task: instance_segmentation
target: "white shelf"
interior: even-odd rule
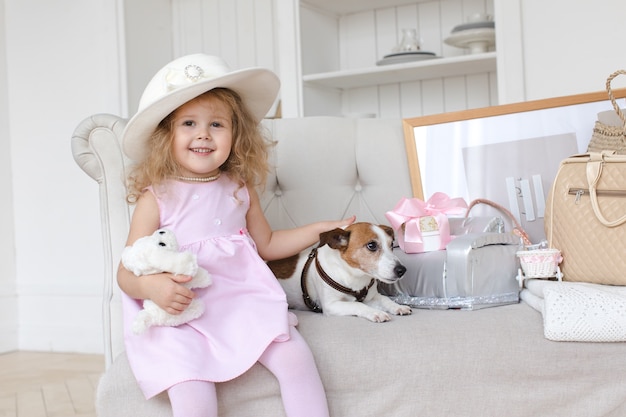
[[[389,0],[382,2],[379,0],[301,0],[300,3],[321,10],[339,15],[344,15],[352,13],[386,7],[408,5],[427,1],[429,0]]]
[[[345,89],[428,79],[488,72],[495,72],[497,67],[496,58],[496,52],[489,52],[485,53],[474,54],[445,58],[437,58],[407,63],[387,65],[364,68],[303,75],[302,79],[305,85],[329,87]]]

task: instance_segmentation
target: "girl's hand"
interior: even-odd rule
[[[167,313],[176,315],[181,313],[188,307],[195,295],[193,291],[180,284],[190,281],[193,277],[185,275],[177,275],[170,273],[160,273],[141,277],[144,282],[144,287],[149,299],[155,303]]]
[[[344,228],[354,223],[356,219],[356,215],[354,215],[350,217],[349,218],[337,221],[332,221],[326,222],[324,223],[328,223],[328,230],[331,230],[338,227],[339,228]]]

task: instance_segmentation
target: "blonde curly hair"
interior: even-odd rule
[[[269,170],[268,157],[268,151],[272,143],[247,109],[240,96],[235,91],[225,88],[215,88],[191,100],[217,99],[231,109],[232,119],[232,145],[231,152],[228,158],[220,168],[221,172],[225,173],[242,188],[246,185],[254,187],[264,187]],[[134,204],[147,186],[158,186],[168,179],[179,175],[180,167],[173,155],[173,121],[176,109],[160,122],[148,141],[148,153],[144,159],[132,168],[127,179],[128,193],[126,198],[128,203]]]

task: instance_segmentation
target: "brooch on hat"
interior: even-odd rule
[[[197,65],[192,64],[188,64],[184,69],[184,73],[187,79],[191,80],[189,81],[195,82],[203,76],[204,72],[202,68]]]

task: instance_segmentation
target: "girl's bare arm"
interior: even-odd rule
[[[194,292],[179,284],[189,281],[192,277],[164,273],[141,276],[137,277],[120,263],[117,275],[118,284],[123,291],[132,298],[141,299],[150,299],[167,312],[171,314],[181,313],[189,304],[193,298]],[[131,245],[139,238],[150,235],[159,228],[160,223],[158,205],[152,193],[146,191],[139,199],[135,208],[131,222],[129,234],[126,245]]]
[[[297,228],[274,231],[273,232],[262,211],[258,195],[253,189],[250,189],[250,208],[246,217],[248,231],[255,242],[258,251],[261,257],[266,260],[280,259],[294,255],[312,245],[319,240],[320,233],[339,227],[344,227],[352,224],[355,220],[354,216],[347,219],[335,221],[326,221],[313,223]]]

